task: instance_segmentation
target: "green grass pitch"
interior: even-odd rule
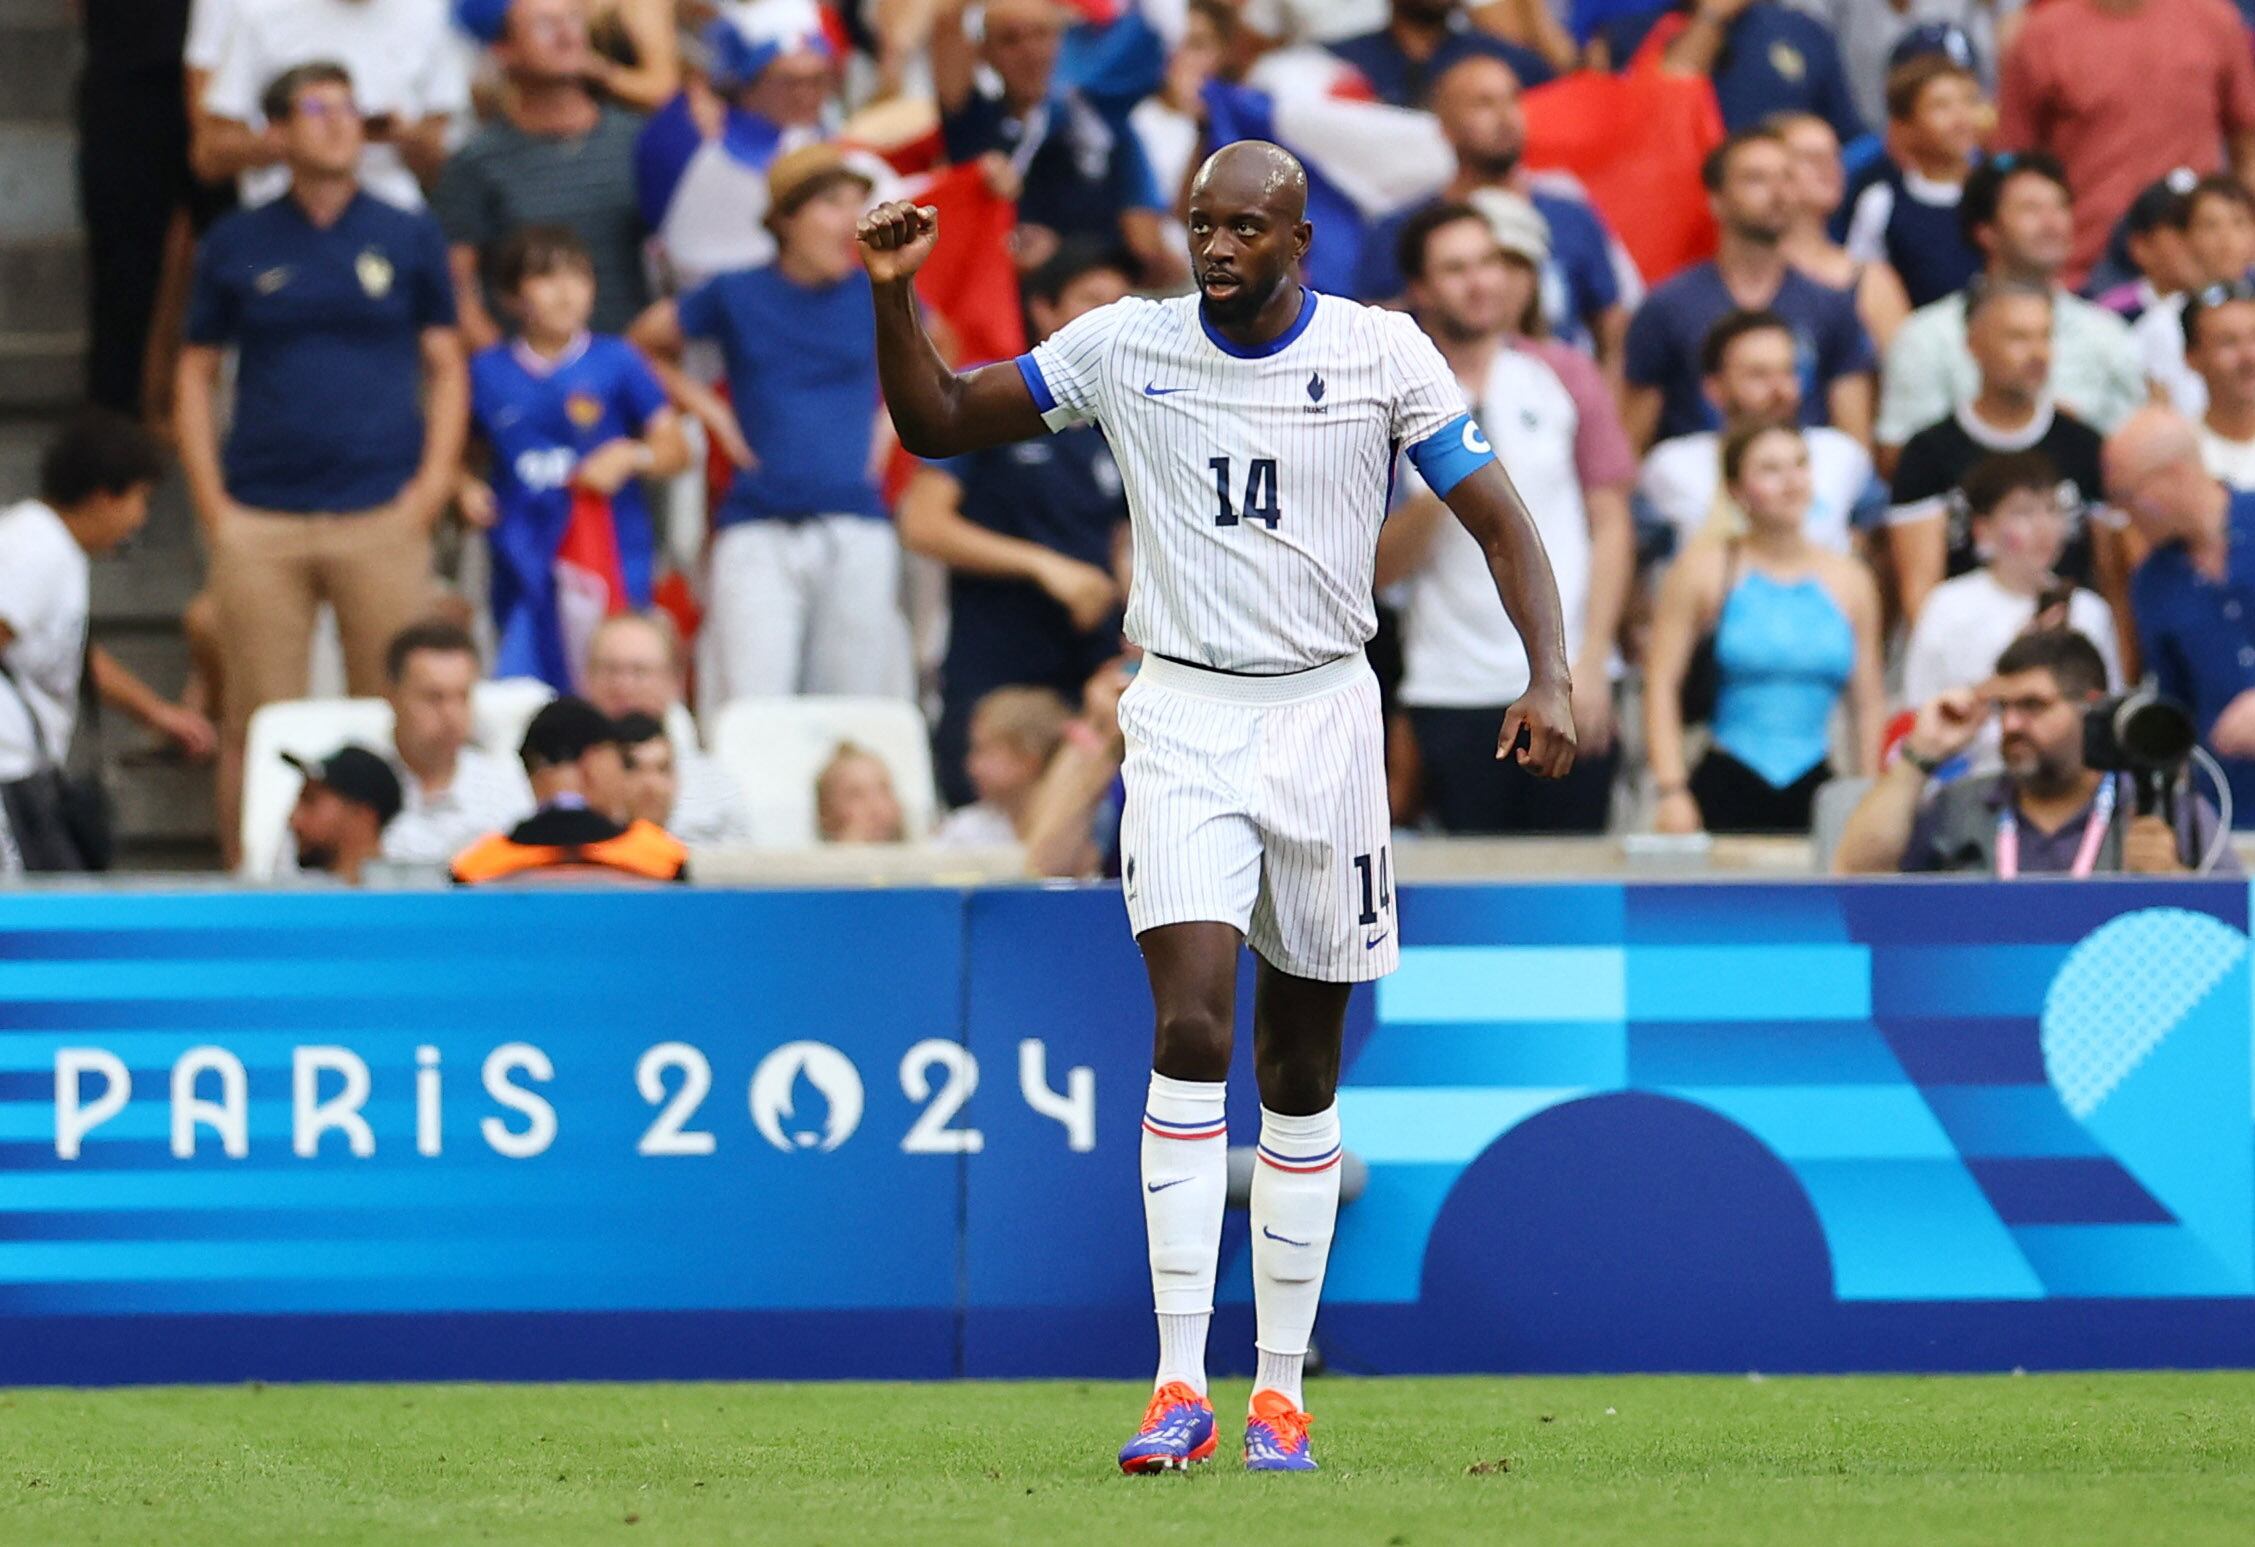
[[[1462,1543],[1597,1544],[2169,1544],[2255,1544],[2255,1374],[2157,1374],[1959,1378],[1327,1379],[1310,1387],[1322,1475],[1247,1477],[1234,1464],[1243,1382],[1217,1387],[1224,1438],[1217,1460],[1187,1476],[1123,1478],[1110,1458],[1141,1412],[1142,1389],[1119,1384],[326,1386],[0,1391],[0,1543],[31,1544],[576,1543],[920,1544],[1360,1544],[1431,1547]]]

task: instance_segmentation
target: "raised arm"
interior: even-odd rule
[[[1506,712],[1498,742],[1497,758],[1510,757],[1523,729],[1529,744],[1518,751],[1517,760],[1536,775],[1561,778],[1573,765],[1577,742],[1571,702],[1571,676],[1558,588],[1537,527],[1502,465],[1491,460],[1457,482],[1443,497],[1453,513],[1480,545],[1499,596],[1524,645],[1530,665],[1530,687]]]
[[[925,330],[911,282],[938,239],[938,210],[891,200],[865,215],[858,229],[863,261],[873,282],[880,384],[903,447],[920,458],[944,458],[1043,435],[1047,429],[1032,393],[1014,362],[1001,362],[961,375],[947,367]]]

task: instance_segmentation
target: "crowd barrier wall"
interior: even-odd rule
[[[1116,888],[28,896],[0,898],[0,1383],[436,1378],[1128,1376],[1147,1372],[1154,1349],[1136,1172],[1150,1005]],[[1354,1371],[1889,1370],[2255,1365],[2255,1094],[2246,884],[2126,882],[1404,885],[1402,971],[1353,999],[1340,1101],[1348,1146],[1368,1165],[1368,1187],[1343,1213],[1317,1339],[1331,1366]],[[1215,1362],[1250,1367],[1250,1287],[1243,1215],[1226,1228]],[[1252,1142],[1247,963],[1230,1113],[1234,1141]]]

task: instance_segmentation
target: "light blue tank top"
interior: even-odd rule
[[[1726,599],[1716,627],[1715,644],[1719,683],[1712,727],[1714,743],[1779,789],[1789,786],[1827,759],[1830,714],[1852,672],[1856,648],[1851,624],[1828,591],[1813,577],[1786,585],[1757,570],[1749,570]]]

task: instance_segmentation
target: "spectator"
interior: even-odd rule
[[[177,433],[222,618],[225,735],[217,790],[220,833],[236,832],[242,739],[252,712],[266,702],[305,696],[317,609],[325,599],[335,607],[350,689],[361,697],[380,693],[389,641],[431,603],[431,531],[454,486],[463,444],[467,391],[443,238],[430,216],[389,206],[358,186],[362,128],[345,70],[317,62],[288,70],[266,90],[264,115],[291,169],[287,196],[216,224],[201,251],[177,386]],[[224,349],[238,348],[234,421],[222,456],[217,427],[218,376]]]
[[[1978,688],[1990,678],[2005,647],[2024,633],[2068,627],[2090,640],[2104,662],[2104,684],[2119,688],[2122,672],[2111,610],[2096,593],[2062,580],[2057,571],[2069,530],[2058,470],[2043,452],[2030,450],[1990,454],[1974,464],[1961,481],[1979,567],[1933,588],[1911,631],[1903,663],[1902,697],[1912,705],[1922,704],[1953,688]]]
[[[1806,832],[1816,790],[1830,777],[1828,741],[1834,707],[1846,700],[1850,776],[1876,768],[1883,704],[1878,594],[1862,565],[1814,546],[1804,535],[1810,484],[1807,447],[1793,427],[1772,425],[1739,431],[1724,439],[1722,462],[1726,486],[1748,518],[1743,541],[1699,544],[1675,563],[1663,579],[1647,651],[1645,708],[1649,759],[1659,797],[1654,824],[1662,833]],[[1716,683],[1711,746],[1695,770],[1688,769],[1681,704],[1684,682],[1702,636],[1711,636]]]
[[[1887,151],[1853,199],[1845,241],[1846,250],[1859,262],[1885,262],[1896,272],[1912,307],[1924,306],[1960,290],[1981,269],[1981,256],[1965,236],[1959,217],[1960,200],[1988,117],[1978,81],[1970,69],[1942,53],[1914,57],[1895,69],[1887,79]]]
[[[903,492],[899,514],[904,544],[948,567],[950,631],[941,677],[941,715],[934,737],[943,793],[952,805],[972,799],[963,767],[972,708],[996,688],[1013,684],[1042,685],[1062,695],[1076,693],[1094,669],[1118,653],[1121,592],[1110,571],[1114,537],[1128,515],[1120,477],[1100,430],[1079,426],[1035,442],[1007,446],[920,467]],[[1025,300],[1037,342],[1078,317],[1130,292],[1122,261],[1069,245],[1025,280]]]
[[[680,705],[685,673],[678,637],[667,614],[652,611],[612,616],[599,626],[591,638],[583,672],[588,697],[603,714],[619,717],[640,713],[668,724]],[[748,807],[736,782],[721,764],[689,741],[671,747],[676,799],[662,825],[685,842],[701,847],[748,844],[752,836]]]
[[[876,754],[856,744],[842,742],[818,774],[815,787],[818,833],[824,843],[898,843],[905,840],[904,818],[887,765]]]
[[[1019,844],[1036,788],[1063,738],[1071,712],[1060,695],[1046,687],[1002,687],[982,697],[972,714],[965,767],[977,802],[952,812],[941,824],[932,841],[943,847],[989,847]]]
[[[2183,199],[2184,237],[2190,283],[2186,290],[2160,300],[2139,317],[2132,333],[2147,380],[2166,394],[2179,412],[2197,421],[2207,408],[2205,384],[2187,362],[2183,317],[2190,292],[2245,282],[2255,270],[2255,196],[2229,176],[2214,174],[2199,180]]]
[[[2095,296],[2097,302],[2133,325],[2148,311],[2170,297],[2197,286],[2193,262],[2186,243],[2186,197],[2199,179],[2188,169],[2179,167],[2147,187],[2132,203],[2122,222],[2122,260],[2136,276]]]
[[[1903,448],[1895,470],[1888,521],[1889,544],[1902,612],[1915,620],[1931,590],[1948,575],[1964,575],[1977,563],[1970,533],[1951,497],[1972,466],[1991,453],[2038,449],[2077,492],[2081,515],[2104,511],[2099,432],[2053,403],[2046,388],[2053,379],[2056,294],[2044,288],[2014,281],[1994,281],[1975,286],[1965,300],[1967,345],[1976,365],[1980,390],[1952,413],[1919,431]],[[2119,579],[2112,552],[2093,552],[2105,540],[2079,519],[2060,566],[2063,576],[2087,584],[2106,572]]]
[[[441,865],[478,836],[510,825],[529,814],[533,803],[523,775],[511,762],[473,745],[472,689],[481,672],[476,646],[468,632],[453,624],[436,622],[414,625],[394,637],[386,656],[400,794],[397,815],[384,830],[381,853],[389,861]]]
[[[2192,298],[2183,316],[2188,362],[2202,380],[2208,406],[2199,426],[2204,460],[2208,472],[2235,490],[2255,489],[2255,285],[2244,283],[2213,288]]]
[[[2105,444],[2107,490],[2152,549],[2132,578],[2130,591],[2142,654],[2162,692],[2190,707],[2204,743],[2227,771],[2236,826],[2255,826],[2255,494],[2234,492],[2205,471],[2194,426],[2169,409],[2149,406],[2124,423]]]
[[[2127,329],[2117,316],[2065,289],[2060,282],[2072,235],[2069,187],[2056,161],[2040,153],[1994,157],[1972,172],[1960,201],[1960,220],[1969,241],[1984,254],[1983,279],[2010,280],[2051,291],[2053,301],[2050,391],[2054,401],[2103,432],[2120,421],[2148,395]],[[1919,429],[1945,417],[1979,388],[1979,373],[1966,342],[1969,289],[1923,306],[1902,326],[1888,351],[1882,375],[1883,391],[1876,430],[1882,468],[1891,469],[1895,452]]]
[[[2209,848],[2216,833],[2217,815],[2205,800],[2184,803],[2177,834],[2159,815],[2124,812],[2128,778],[2092,770],[2083,763],[2085,710],[2105,691],[2104,665],[2087,638],[2069,629],[2023,634],[1998,658],[1995,677],[1977,688],[1953,687],[1923,702],[1899,754],[1858,804],[1842,833],[1833,867],[1840,874],[1955,872],[1996,875],[2182,874]],[[2001,732],[2002,771],[1955,779],[1925,800],[1929,777],[1957,759],[1990,727]],[[2239,874],[2238,862],[2226,844],[2215,868],[2220,873]]]
[[[1463,201],[1479,188],[1520,195],[1533,204],[1549,230],[1540,292],[1548,335],[1588,349],[1617,374],[1630,317],[1621,274],[1635,275],[1602,218],[1585,199],[1554,184],[1539,182],[1522,164],[1526,133],[1518,82],[1507,63],[1485,54],[1472,54],[1440,75],[1433,92],[1433,109],[1457,159],[1457,174],[1434,200],[1375,226],[1366,239],[1358,275],[1357,294],[1366,301],[1389,301],[1401,295],[1404,279],[1397,252],[1403,229],[1422,211]]]
[[[629,109],[652,111],[673,97],[680,87],[679,50],[674,0],[588,0],[585,31],[591,48],[582,73],[590,87]],[[509,34],[512,0],[455,0],[455,18],[467,33],[489,47],[499,43]]]
[[[1166,243],[1162,198],[1136,135],[1111,120],[1076,87],[1060,87],[1055,76],[1065,14],[1050,0],[989,0],[983,8],[982,38],[975,50],[966,30],[966,0],[939,0],[946,12],[934,28],[931,56],[946,151],[951,162],[981,164],[996,191],[1017,201],[1019,216],[1018,255],[1021,268],[1037,267],[1063,239],[1125,245],[1148,277],[1174,279],[1186,273],[1183,257]]]
[[[1782,318],[1770,311],[1733,311],[1716,323],[1701,344],[1702,391],[1721,419],[1722,432],[1702,430],[1661,441],[1645,458],[1638,489],[1647,503],[1674,531],[1673,551],[1681,555],[1702,532],[1743,535],[1743,517],[1727,501],[1717,502],[1721,491],[1720,448],[1725,434],[1763,424],[1794,423],[1800,418],[1801,390],[1793,328]],[[1810,459],[1811,495],[1805,531],[1812,543],[1845,555],[1853,550],[1853,534],[1875,493],[1871,457],[1861,443],[1840,431],[1820,425],[1803,432]]]
[[[623,339],[587,331],[599,281],[588,250],[567,228],[526,227],[509,236],[494,257],[495,287],[516,330],[515,341],[483,349],[470,363],[472,418],[491,464],[491,485],[465,477],[462,505],[467,520],[488,530],[497,675],[537,677],[568,692],[589,631],[615,605],[644,609],[652,603],[656,540],[640,479],[675,475],[689,466],[690,455],[664,388],[642,356]]]
[[[1485,56],[1503,61],[1519,84],[1537,87],[1555,74],[1541,54],[1472,25],[1462,0],[1392,0],[1387,24],[1379,30],[1329,43],[1331,52],[1354,67],[1377,100],[1399,107],[1423,108],[1440,79],[1465,57]]]
[[[648,120],[636,151],[636,182],[644,222],[654,232],[674,284],[689,289],[720,273],[766,265],[775,257],[775,238],[769,226],[768,168],[780,154],[830,137],[839,69],[812,0],[769,0],[766,4],[728,8],[699,34],[699,69],[684,89]]]
[[[499,115],[486,122],[450,160],[437,183],[431,205],[446,233],[463,330],[470,348],[483,349],[501,341],[502,332],[480,287],[480,258],[512,234],[531,226],[562,226],[573,232],[591,257],[594,281],[594,329],[617,334],[649,303],[642,253],[644,232],[635,186],[635,149],[642,121],[637,114],[599,102],[592,88],[596,57],[590,46],[585,0],[507,0],[492,51],[507,81]]]
[[[1825,120],[1844,143],[1864,134],[1864,125],[1853,102],[1831,33],[1817,20],[1769,0],[1698,0],[1682,5],[1683,21],[1674,20],[1665,9],[1649,11],[1602,29],[1613,61],[1626,63],[1664,16],[1675,31],[1664,47],[1661,63],[1673,74],[1711,79],[1725,129],[1735,134],[1754,127],[1780,112],[1809,112]]]
[[[2023,0],[1887,0],[1879,5],[1866,0],[1788,0],[1792,7],[1813,17],[1831,32],[1852,103],[1861,121],[1870,127],[1890,124],[1890,83],[1893,72],[1915,57],[1945,57],[1974,76],[1976,86],[1984,91],[1995,83],[1990,65],[1997,57],[1997,34],[2014,26]]]
[[[1853,297],[1859,319],[1878,348],[1883,350],[1911,309],[1903,283],[1884,257],[1858,257],[1831,239],[1826,227],[1843,200],[1846,183],[1839,140],[1824,119],[1808,113],[1786,113],[1769,120],[1790,154],[1793,170],[1788,201],[1793,216],[1780,245],[1788,263],[1803,274]]]
[[[1638,311],[1627,336],[1624,417],[1632,440],[1641,450],[1657,439],[1713,427],[1713,416],[1701,393],[1700,345],[1715,322],[1733,310],[1772,310],[1793,326],[1803,384],[1801,411],[1804,424],[1829,423],[1861,441],[1870,437],[1872,350],[1851,298],[1793,271],[1780,246],[1792,222],[1790,156],[1783,142],[1771,131],[1756,129],[1734,134],[1707,157],[1701,175],[1722,233],[1717,257],[1659,284]]]
[[[853,233],[872,184],[833,146],[816,143],[780,156],[770,169],[771,211],[781,253],[772,266],[722,275],[678,299],[658,302],[631,330],[634,341],[663,362],[678,358],[684,339],[707,339],[720,345],[733,395],[733,420],[707,421],[714,433],[737,441],[738,469],[715,519],[719,532],[710,554],[705,685],[707,711],[733,697],[807,692],[908,696],[911,655],[900,597],[901,550],[876,484],[878,391],[870,282],[860,266]]]
[[[662,720],[636,710],[615,718],[625,764],[625,798],[627,819],[665,827],[677,803],[679,788],[675,750]]]
[[[1403,674],[1398,699],[1410,712],[1431,812],[1449,832],[1603,831],[1615,767],[1611,661],[1635,557],[1627,497],[1636,469],[1610,395],[1589,357],[1539,338],[1539,278],[1546,255],[1542,216],[1517,195],[1483,190],[1473,203],[1442,205],[1417,216],[1402,233],[1400,258],[1418,321],[1439,346],[1536,520],[1558,584],[1567,638],[1572,641],[1577,754],[1574,770],[1562,780],[1537,779],[1496,754],[1496,725],[1529,681],[1526,651],[1500,604],[1482,548],[1411,475],[1416,492],[1382,529],[1377,569],[1380,586],[1403,580]]]
[[[582,699],[564,696],[543,707],[529,725],[519,753],[536,801],[535,813],[507,831],[477,841],[453,860],[450,873],[456,884],[473,885],[547,876],[556,880],[631,879],[650,881],[687,881],[689,854],[680,840],[647,820],[630,817],[626,767],[618,726]]]
[[[2245,21],[2227,0],[2056,0],[2032,9],[2002,58],[1996,145],[2003,150],[2044,150],[2057,158],[2078,195],[2072,249],[2062,277],[2079,287],[2103,253],[2115,225],[2140,190],[2174,166],[2184,165],[2202,173],[2220,170],[2226,157],[2241,176],[2255,174],[2255,61]]]
[[[463,53],[449,26],[447,0],[234,0],[233,16],[202,102],[190,153],[197,174],[209,182],[238,177],[245,207],[280,199],[299,173],[289,147],[298,130],[285,122],[300,106],[294,99],[273,97],[272,82],[313,63],[331,64],[348,93],[341,110],[355,117],[358,181],[377,199],[415,211],[424,204],[423,181],[435,177],[444,159],[450,125],[470,107]],[[317,97],[309,112],[328,112],[326,101]]]
[[[164,700],[106,652],[88,644],[91,557],[111,552],[142,528],[152,488],[165,468],[161,447],[132,420],[93,409],[66,424],[42,452],[37,496],[0,510],[0,872],[89,869],[101,862],[100,837],[74,834],[51,798],[59,792],[51,775],[67,760],[86,688],[81,675],[90,667],[101,697],[195,755],[209,754],[214,740],[210,723],[191,710]]]
[[[1082,715],[1064,728],[1064,739],[1033,795],[1022,833],[1030,876],[1085,879],[1120,874],[1118,832],[1125,791],[1121,776],[1126,746],[1118,721],[1118,701],[1131,682],[1138,663],[1124,656],[1101,667],[1084,688]]]
[[[363,747],[347,744],[322,761],[311,761],[286,752],[282,758],[304,778],[287,823],[301,871],[323,874],[348,886],[360,885],[365,865],[381,856],[386,830],[402,809],[402,790],[394,772],[381,756]]]
[[[1199,159],[1204,139],[1203,89],[1211,79],[1228,78],[1244,31],[1229,0],[1187,0],[1182,34],[1169,55],[1161,88],[1129,111],[1128,124],[1137,137],[1160,199],[1171,206],[1179,200]],[[1171,245],[1182,239],[1178,223],[1169,218],[1164,240]]]

